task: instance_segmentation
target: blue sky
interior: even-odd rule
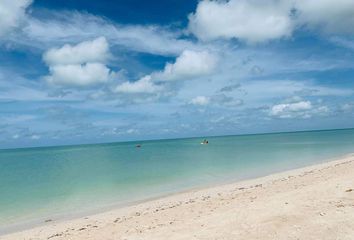
[[[181,0],[149,1],[127,0],[122,1],[46,0],[5,0],[0,2],[0,148],[120,141],[131,140],[216,135],[340,128],[354,127],[354,16],[354,2],[350,0],[339,0],[334,3],[330,0],[265,0],[193,1]]]

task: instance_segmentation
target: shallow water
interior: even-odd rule
[[[15,223],[61,214],[87,211],[101,208],[112,204],[127,203],[148,198],[231,180],[239,180],[258,176],[317,163],[349,153],[354,152],[354,129],[346,130],[320,131],[217,137],[208,137],[209,145],[201,145],[202,138],[149,141],[141,142],[142,148],[135,148],[136,142],[56,147],[0,150],[0,225]]]

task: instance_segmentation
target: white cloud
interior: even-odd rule
[[[53,48],[44,53],[43,59],[49,67],[50,75],[45,77],[46,81],[52,85],[78,87],[83,87],[92,85],[105,83],[111,78],[114,73],[104,64],[109,56],[109,50],[107,41],[104,37],[100,37],[91,41],[85,41],[73,46],[67,44],[60,48]]]
[[[76,86],[81,87],[97,84],[104,83],[108,81],[111,75],[110,71],[104,64],[98,63],[88,63],[84,64],[57,65],[51,66],[50,69],[51,75],[46,77],[47,82],[54,85],[67,86]]]
[[[212,72],[216,66],[217,58],[213,55],[207,51],[198,51],[184,50],[181,55],[177,57],[175,62],[166,64],[163,71],[157,71],[145,76],[138,80],[134,82],[127,81],[117,86],[113,89],[113,92],[128,93],[147,93],[151,94],[155,93],[160,92],[169,81],[187,80],[198,77],[203,76]]]
[[[176,58],[175,63],[167,63],[163,71],[159,72],[153,74],[153,79],[161,81],[166,81],[179,80],[193,77],[197,77],[205,75],[210,73],[214,70],[217,61],[216,57],[207,51],[198,51],[184,50],[180,56]]]
[[[329,0],[296,0],[295,7],[298,12],[298,20],[300,24],[304,24],[310,27],[320,29],[325,32],[330,33],[353,33],[354,17],[354,0],[335,0],[337,1]]]
[[[87,62],[104,62],[108,59],[109,55],[109,47],[107,42],[104,37],[100,37],[90,41],[85,41],[78,44],[74,46],[67,44],[60,48],[55,48],[51,49],[44,54],[43,59],[48,65],[80,64]]]
[[[204,96],[198,96],[194,98],[190,101],[190,104],[202,106],[208,105],[210,100],[208,97]]]
[[[219,38],[223,38],[227,39],[234,38],[250,43],[262,42],[291,36],[294,30],[304,26],[310,29],[330,34],[343,33],[353,34],[354,16],[354,1],[350,0],[339,0],[334,2],[333,0],[231,0],[227,1],[209,0],[204,0],[199,3],[195,12],[189,16],[189,31],[202,40],[211,40]]]
[[[269,113],[271,116],[279,118],[310,118],[315,115],[324,115],[328,113],[330,109],[326,106],[315,106],[309,101],[297,101],[299,102],[285,103],[277,104],[271,107]]]
[[[189,30],[201,40],[210,40],[218,38],[235,38],[253,43],[266,41],[279,38],[291,36],[293,28],[293,24],[290,17],[290,5],[285,1],[281,1],[271,0],[267,1],[261,0],[241,0],[219,1],[204,1],[199,2],[195,13],[189,16]]]
[[[28,6],[32,3],[32,0],[1,0],[0,3],[0,36],[7,33],[12,29],[18,27],[25,15],[25,11]]]
[[[162,87],[154,84],[151,80],[151,76],[148,75],[142,78],[137,81],[133,82],[125,82],[115,87],[113,91],[119,93],[154,93],[159,91],[162,90]]]
[[[271,109],[271,115],[278,116],[286,116],[289,113],[302,111],[306,110],[310,110],[312,107],[312,106],[311,102],[307,101],[300,101],[302,102],[291,103],[274,105]],[[284,114],[285,112],[285,115]]]
[[[185,49],[197,49],[201,48],[198,44],[186,39],[181,38],[183,32],[176,29],[172,30],[166,27],[154,25],[141,25],[119,24],[91,14],[75,11],[59,11],[47,10],[42,12],[42,16],[39,18],[35,16],[28,15],[26,19],[26,23],[22,29],[22,31],[8,39],[16,44],[39,48],[42,49],[65,43],[76,43],[103,36],[109,41],[112,46],[116,46],[131,51],[144,52],[159,55],[174,56],[178,55]]]

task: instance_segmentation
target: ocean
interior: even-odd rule
[[[0,150],[0,229],[15,224],[47,219],[54,219],[66,216],[85,213],[114,206],[125,205],[135,202],[196,188],[217,184],[262,176],[273,173],[323,162],[354,152],[354,129],[341,130],[316,131],[232,136],[208,137],[209,144],[200,144],[204,138],[196,138],[101,144]],[[141,144],[140,149],[135,146]]]

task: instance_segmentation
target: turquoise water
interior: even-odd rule
[[[201,145],[202,138],[150,141],[142,142],[142,148],[135,148],[136,142],[89,145],[19,149],[0,150],[0,225],[4,226],[9,224],[77,212],[83,212],[106,207],[115,204],[121,204],[189,189],[232,180],[237,180],[260,176],[279,171],[317,163],[349,153],[354,152],[354,130],[335,130],[331,131],[320,131],[289,133],[216,137],[209,137],[209,145]]]

